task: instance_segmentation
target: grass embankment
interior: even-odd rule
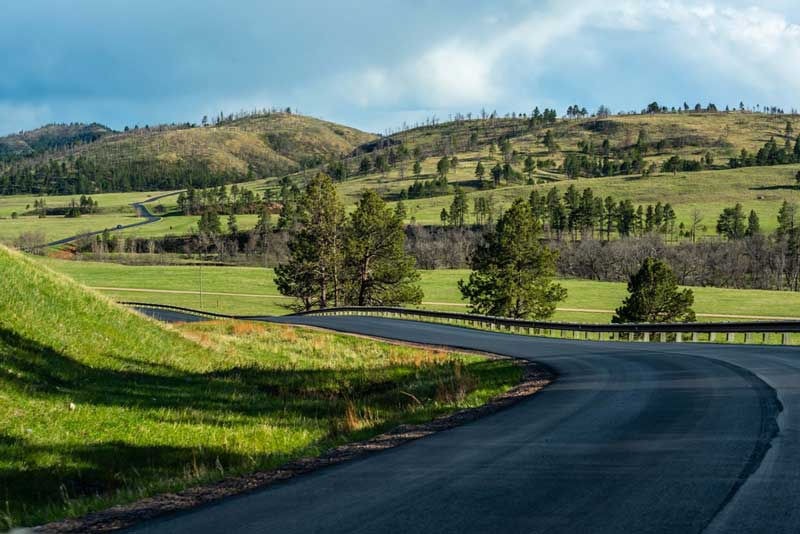
[[[260,323],[220,322],[168,328],[128,311],[17,254],[0,248],[0,528],[34,524],[220,478],[232,474],[272,468],[294,458],[314,454],[341,443],[367,437],[399,423],[423,421],[456,408],[479,405],[517,382],[521,371],[512,362],[398,346],[312,330]]]
[[[288,311],[285,305],[291,301],[280,295],[273,281],[274,275],[271,269],[236,267],[202,267],[202,278],[204,296],[201,304],[199,292],[201,270],[195,266],[129,266],[114,264],[43,259],[50,267],[74,278],[83,284],[94,287],[142,289],[146,291],[117,291],[103,288],[104,293],[118,300],[148,302],[175,305],[237,315],[266,314],[284,314]],[[693,287],[695,295],[695,309],[701,321],[738,320],[734,318],[702,316],[707,315],[737,315],[745,317],[800,317],[800,293],[772,291]],[[627,293],[626,284],[583,280],[560,280],[568,290],[568,299],[561,303],[553,319],[559,321],[607,323]],[[457,286],[457,280],[468,278],[469,270],[437,270],[433,271],[421,271],[421,285],[424,292],[424,308],[453,311],[467,311]],[[185,293],[171,293],[158,291],[181,291]],[[228,293],[216,296],[212,293]]]

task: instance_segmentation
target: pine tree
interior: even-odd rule
[[[743,238],[746,234],[745,217],[742,205],[738,203],[732,208],[725,208],[718,218],[716,230],[718,234],[726,236],[730,240]]]
[[[440,178],[446,179],[447,175],[450,170],[450,161],[446,156],[441,158],[437,164],[437,172]]]
[[[612,323],[623,323],[642,322],[647,323],[670,322],[694,322],[695,314],[691,307],[694,301],[693,293],[690,289],[679,290],[676,277],[667,264],[660,260],[652,258],[647,258],[638,272],[631,276],[628,285],[629,296],[625,298],[612,319]]]
[[[566,297],[566,289],[552,281],[555,271],[557,253],[540,243],[541,225],[534,217],[529,204],[521,199],[517,199],[498,221],[495,230],[485,234],[484,243],[477,247],[471,259],[472,272],[468,281],[459,280],[459,287],[464,297],[469,300],[472,313],[520,318],[545,319],[553,314],[557,303]]]
[[[468,214],[468,207],[466,193],[460,186],[456,186],[453,200],[450,207],[448,220],[451,225],[458,227],[464,226],[466,218]]]
[[[405,234],[403,222],[373,190],[367,190],[363,194],[355,210],[351,213],[345,232],[345,266],[348,286],[347,295],[348,303],[360,306],[391,306],[406,303],[418,304],[422,298],[422,292],[418,285],[419,275],[416,270],[414,258],[407,255],[404,250]]]
[[[748,224],[745,233],[746,236],[751,237],[760,233],[760,221],[758,216],[755,210],[751,210],[748,217]]]
[[[228,234],[232,237],[236,237],[238,234],[238,226],[237,222],[236,217],[232,211],[228,216],[227,220],[227,224]]]
[[[485,175],[485,168],[480,160],[478,162],[475,169],[475,176],[480,180],[478,181],[482,181]]]
[[[309,309],[315,305],[325,309],[332,300],[334,306],[338,306],[342,292],[341,277],[343,262],[343,235],[344,209],[338,198],[332,179],[324,173],[319,173],[312,179],[299,203],[298,209],[301,228],[289,243],[290,257],[289,263],[277,266],[275,282],[282,294],[295,297],[302,309]]]

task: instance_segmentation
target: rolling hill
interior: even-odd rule
[[[92,143],[114,132],[107,127],[97,123],[89,124],[75,123],[71,124],[50,124],[37,129],[0,137],[0,157],[24,157],[47,151],[69,148],[79,144]]]
[[[191,184],[200,187],[241,180],[286,174],[349,154],[358,146],[377,137],[355,129],[309,117],[283,112],[274,112],[224,120],[214,125],[199,128],[188,125],[136,128],[123,132],[105,132],[91,142],[76,144],[70,142],[78,133],[49,127],[25,134],[0,139],[0,147],[5,146],[19,156],[0,166],[0,193],[87,194],[116,191],[171,190]],[[25,147],[45,145],[44,139],[49,139],[52,150],[42,153]]]

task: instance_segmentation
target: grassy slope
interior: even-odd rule
[[[361,339],[275,325],[222,322],[168,329],[126,310],[15,253],[0,247],[0,504],[0,527],[33,524],[122,502],[156,492],[170,490],[240,472],[269,468],[301,455],[313,454],[337,443],[366,436],[399,422],[423,420],[454,408],[478,404],[517,381],[519,369],[507,362],[488,362],[478,357],[391,346]],[[424,403],[419,407],[400,391],[411,392]]]
[[[108,291],[109,296],[121,300],[162,303],[190,307],[201,307],[199,294],[200,271],[197,267],[167,266],[132,267],[123,265],[46,259],[47,265],[89,286],[187,291],[192,293],[184,294]],[[205,294],[201,308],[233,314],[284,314],[287,310],[281,305],[288,301],[280,296],[274,284],[272,269],[216,267],[203,267],[202,272],[204,292],[259,294],[264,297],[237,297]],[[800,293],[695,287],[696,312],[706,314],[753,315],[783,317],[800,317]],[[568,289],[569,296],[559,307],[567,309],[614,310],[626,295],[626,284],[583,280],[562,280],[562,284]],[[467,270],[421,271],[425,308],[448,310],[465,310],[456,283],[469,275]],[[588,322],[610,322],[611,313],[560,311],[555,314],[554,320]],[[723,320],[704,317],[702,320]]]
[[[62,157],[80,154],[99,161],[147,161],[158,160],[167,163],[199,158],[209,162],[213,170],[231,170],[246,174],[249,166],[276,174],[297,170],[303,160],[313,156],[330,156],[348,153],[360,144],[372,140],[374,136],[354,129],[310,117],[280,113],[274,113],[269,116],[246,118],[221,125],[203,128],[177,129],[163,131],[145,130],[110,135],[97,142],[80,146]]]
[[[629,198],[636,204],[654,204],[659,201],[671,203],[675,209],[679,222],[689,224],[692,211],[697,208],[703,215],[702,225],[706,226],[705,234],[715,234],[716,219],[724,207],[729,207],[740,201],[746,210],[754,209],[759,214],[762,230],[771,231],[776,227],[777,213],[783,201],[800,202],[800,188],[796,187],[795,175],[800,169],[798,165],[758,167],[741,169],[672,174],[657,174],[647,178],[633,177],[585,178],[535,186],[520,185],[484,192],[475,192],[468,194],[471,210],[473,197],[492,195],[498,209],[506,207],[517,197],[527,198],[534,186],[544,193],[555,185],[562,192],[572,183],[581,191],[590,186],[597,195],[612,196],[619,200]],[[440,224],[439,214],[442,208],[449,207],[452,196],[410,200],[405,202],[410,217],[414,216],[419,224]]]
[[[412,147],[434,150],[446,140],[453,145],[461,163],[449,174],[449,182],[464,185],[471,197],[492,195],[499,210],[518,197],[528,197],[532,185],[505,186],[493,191],[478,191],[473,169],[480,158],[488,169],[492,166],[486,142],[502,135],[512,135],[512,146],[522,154],[532,153],[536,158],[561,160],[564,154],[576,150],[578,141],[593,141],[598,147],[607,136],[615,147],[635,143],[640,129],[645,129],[653,143],[665,138],[692,137],[694,144],[660,153],[649,153],[647,159],[657,163],[676,153],[695,159],[710,150],[721,165],[742,148],[755,151],[774,135],[780,144],[787,119],[793,122],[795,131],[800,131],[799,118],[758,114],[720,113],[716,114],[645,115],[617,116],[601,121],[604,126],[598,128],[592,120],[562,120],[552,127],[562,151],[549,155],[541,142],[541,133],[528,133],[524,120],[499,119],[492,122],[472,122],[417,129],[394,136]],[[273,134],[270,157],[299,159],[348,152],[358,144],[371,140],[373,136],[338,125],[296,115],[275,114],[268,117],[244,119],[221,127],[111,136],[79,150],[98,151],[98,157],[138,157],[143,154],[167,160],[206,156],[219,165],[246,170],[246,162]],[[580,189],[591,186],[597,194],[631,199],[635,203],[671,202],[680,222],[688,224],[694,208],[703,212],[704,234],[713,235],[716,219],[723,208],[741,202],[747,210],[754,209],[760,214],[763,230],[774,230],[777,211],[784,200],[800,203],[800,191],[793,180],[800,166],[787,166],[655,175],[646,179],[635,177],[585,178],[567,183],[562,175],[545,172],[536,173],[539,179],[553,180],[562,191],[572,182]],[[336,186],[346,203],[352,208],[363,189],[374,189],[387,198],[394,198],[415,181],[409,164],[402,178],[397,168],[387,173],[354,177]],[[422,224],[440,224],[440,211],[450,205],[451,196],[405,201],[409,219]],[[71,231],[58,229],[59,220],[41,222],[34,218],[18,223],[0,219],[0,239],[11,240],[21,231],[42,227],[48,237],[63,237]],[[188,233],[196,223],[197,217],[176,217],[151,225],[126,231],[126,235],[147,236]],[[113,194],[96,196],[102,210],[125,212],[130,201],[146,198],[147,194]],[[0,218],[31,204],[35,197],[0,197]],[[437,158],[429,157],[423,162],[421,179],[431,179],[435,176]],[[274,178],[242,184],[259,192],[276,185]],[[65,205],[71,197],[49,197],[49,206]],[[467,147],[472,131],[479,133],[479,147]],[[174,196],[163,200],[165,206],[175,206]],[[250,222],[243,218],[239,226],[248,229]],[[546,191],[550,184],[536,186]]]
[[[550,155],[542,143],[543,131],[527,133],[522,121],[503,119],[484,123],[475,121],[414,130],[394,136],[411,147],[419,146],[427,150],[436,150],[447,140],[454,148],[461,164],[447,179],[452,183],[459,183],[474,195],[493,195],[499,208],[509,204],[513,198],[529,195],[531,186],[504,187],[490,192],[477,192],[474,171],[478,159],[483,159],[487,172],[501,157],[498,153],[491,158],[486,144],[471,148],[467,144],[471,132],[477,132],[481,143],[510,134],[513,148],[522,154],[531,154],[537,159],[553,159],[560,164],[564,154],[578,150],[578,141],[592,141],[598,148],[607,137],[615,148],[635,143],[642,128],[653,142],[689,136],[694,144],[660,153],[649,152],[646,159],[657,164],[675,154],[695,160],[708,151],[713,154],[718,165],[726,165],[729,157],[737,156],[742,148],[754,152],[773,136],[782,145],[786,120],[793,123],[795,132],[800,131],[800,118],[749,113],[681,114],[615,116],[600,121],[602,127],[595,126],[595,119],[558,121],[552,128],[561,150]],[[680,221],[688,223],[691,211],[696,208],[705,213],[704,222],[713,235],[716,218],[723,208],[739,201],[748,209],[756,209],[766,230],[775,227],[774,217],[783,200],[800,202],[800,191],[795,186],[794,177],[800,166],[782,166],[731,171],[722,170],[680,174],[676,177],[664,174],[641,180],[638,176],[583,179],[574,182],[577,188],[592,187],[596,192],[622,199],[629,198],[638,203],[672,202]],[[394,169],[385,176],[378,174],[357,177],[337,187],[344,197],[352,203],[363,188],[375,189],[387,197],[393,197],[413,183],[410,167],[401,179],[399,170]],[[423,224],[440,224],[439,215],[443,207],[449,207],[452,196],[406,201],[409,217]],[[429,179],[435,176],[437,157],[424,160],[421,179]],[[564,180],[563,174],[537,173],[539,178]],[[561,189],[569,185],[557,183]]]

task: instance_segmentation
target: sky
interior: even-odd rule
[[[453,114],[481,111],[528,112],[535,107],[554,107],[561,113],[573,103],[593,111],[602,104],[615,111],[640,110],[653,100],[667,106],[713,102],[719,107],[739,104],[800,108],[800,11],[795,0],[591,0],[573,1],[517,0],[294,0],[10,0],[4,3],[0,24],[0,136],[54,122],[99,122],[113,127],[179,122],[200,122],[202,116],[262,108],[291,106],[302,113],[380,133],[435,116],[444,121]]]

